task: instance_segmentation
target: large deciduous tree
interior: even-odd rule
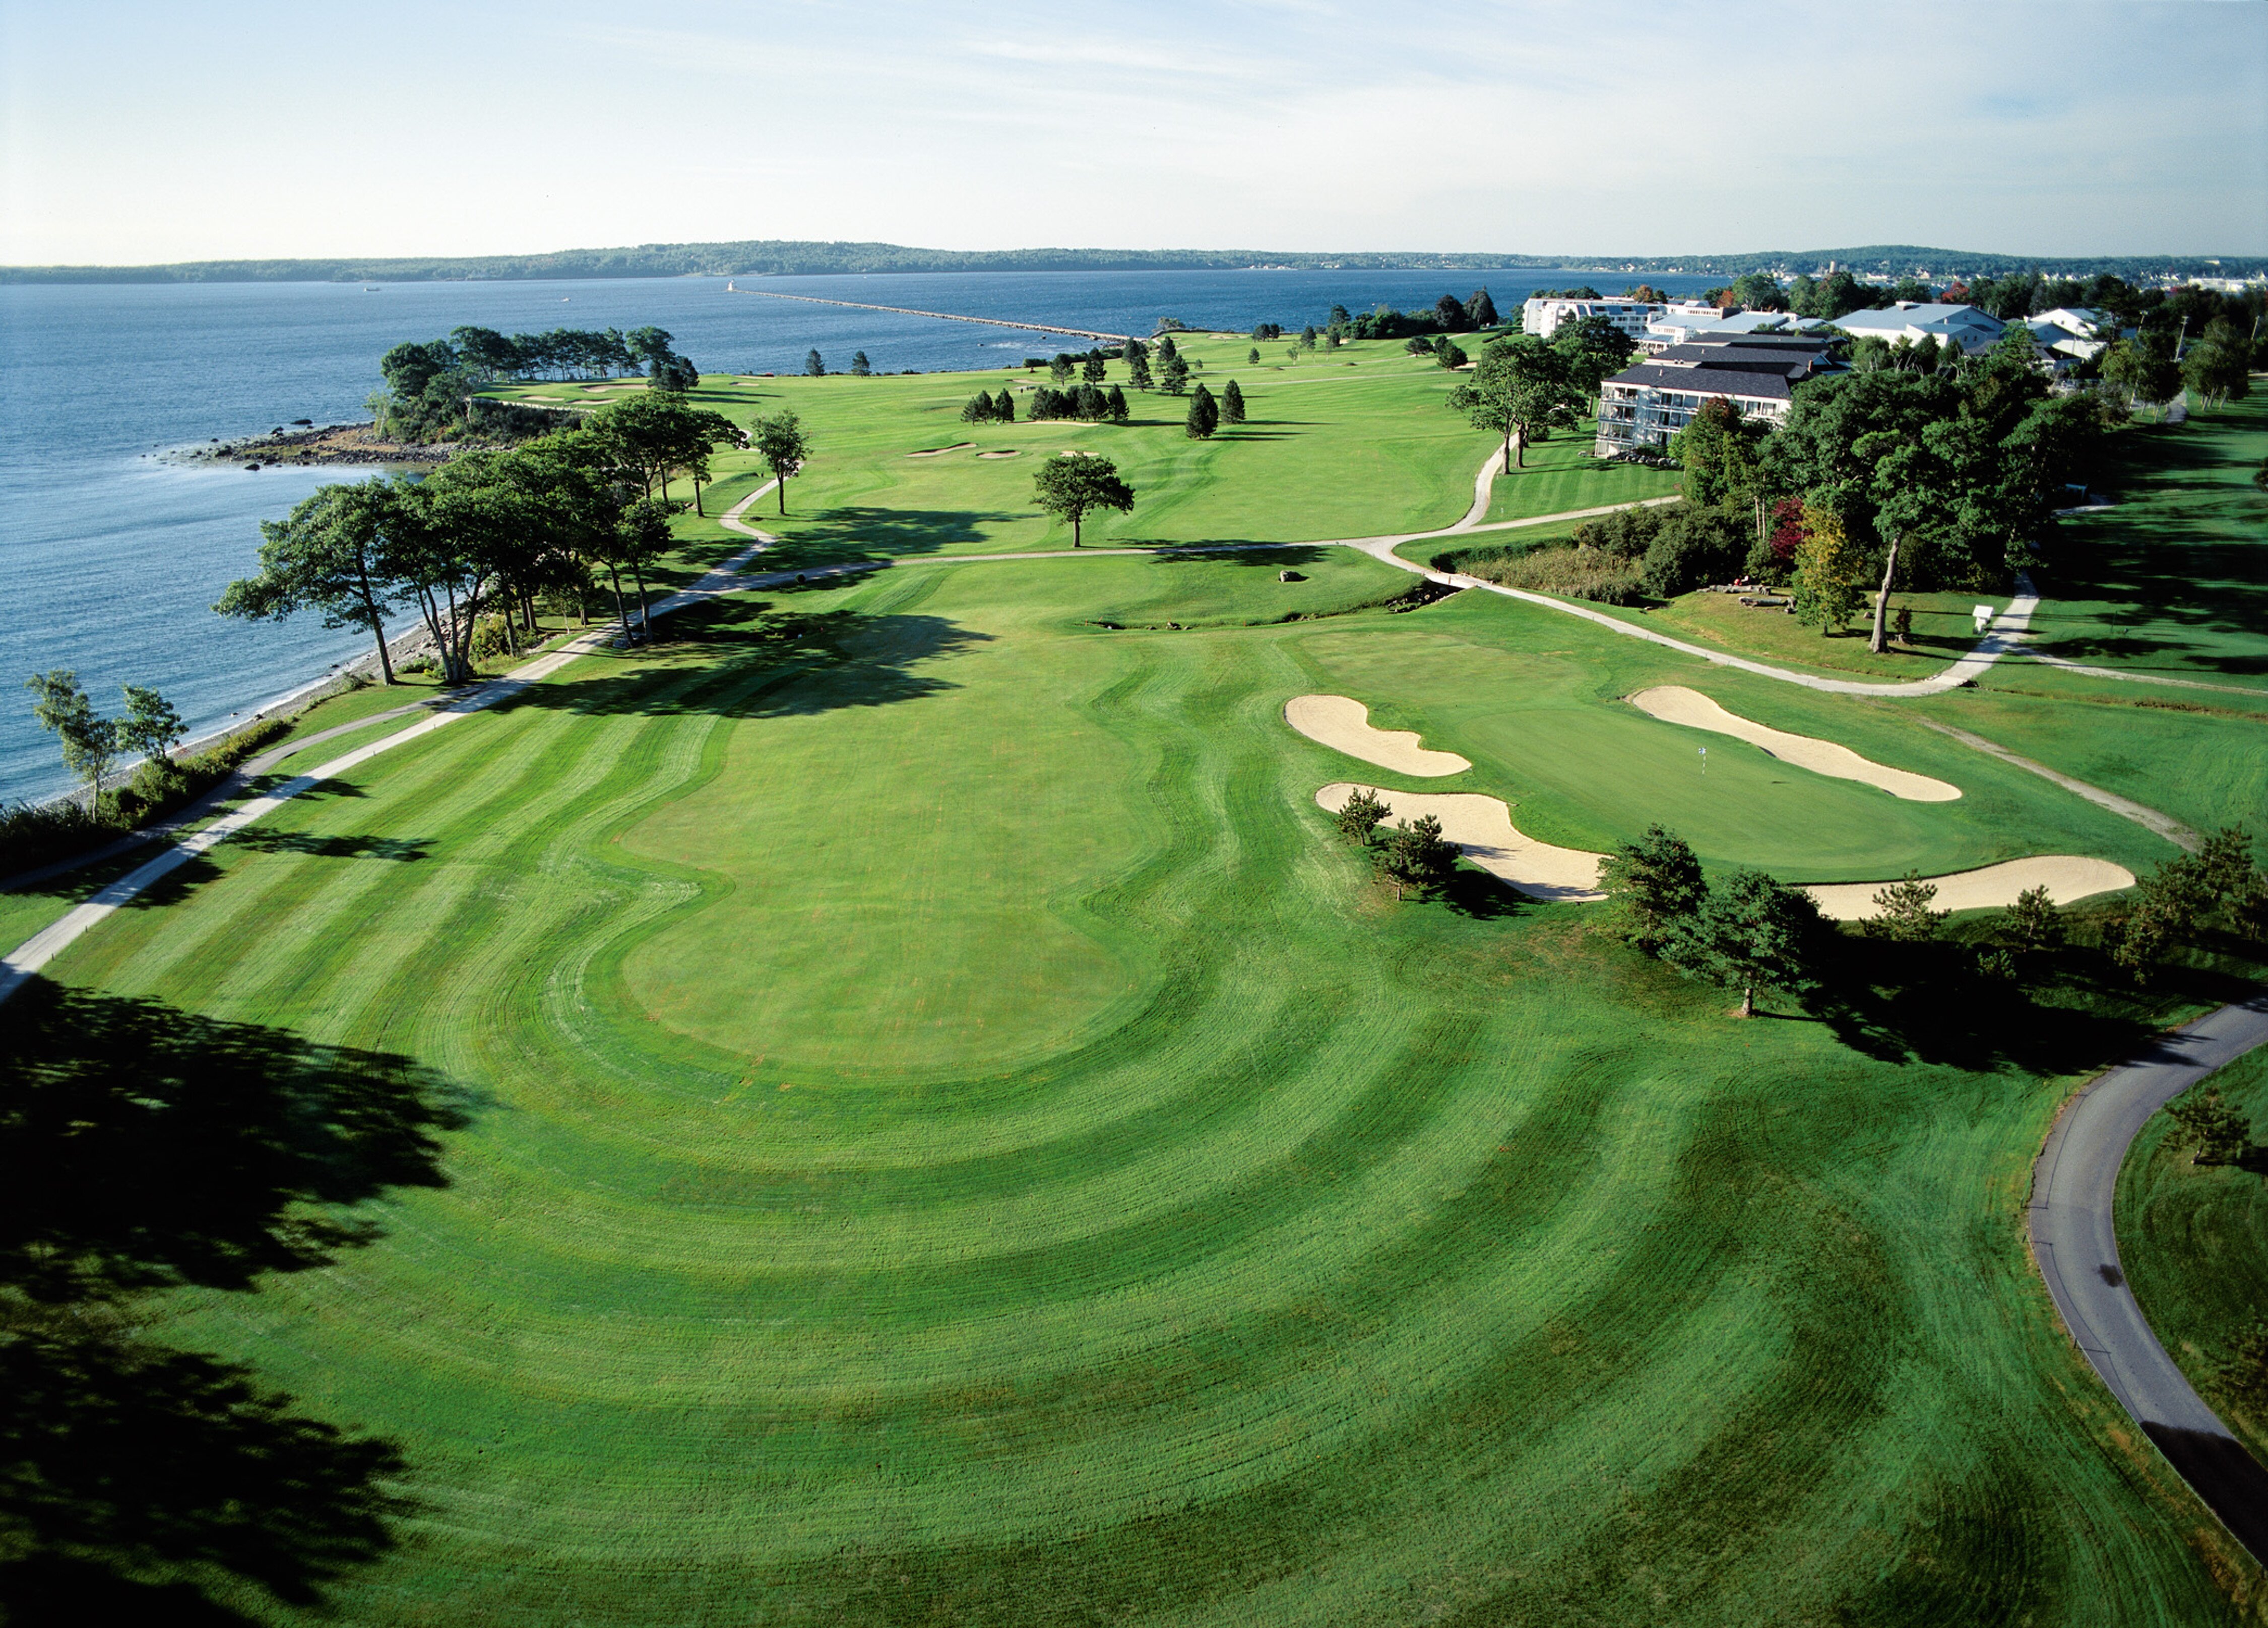
[[[385,621],[394,610],[398,592],[386,554],[388,519],[394,512],[393,488],[382,481],[328,485],[298,504],[284,521],[263,522],[259,575],[232,582],[212,608],[222,615],[256,620],[278,620],[305,610],[319,611],[327,627],[357,627],[372,634],[384,684],[394,683]]]
[[[761,458],[775,477],[779,514],[787,514],[784,495],[788,480],[800,472],[811,455],[811,439],[792,409],[783,409],[777,415],[758,418],[752,429],[751,440]]]
[[[1689,928],[1674,935],[1663,949],[1663,958],[1690,977],[1742,990],[1742,1016],[1753,1016],[1757,988],[1800,989],[1810,980],[1822,925],[1815,902],[1806,893],[1785,886],[1763,871],[1745,869],[1734,871],[1701,905]]]
[[[1526,334],[1496,340],[1483,348],[1473,378],[1447,392],[1447,406],[1467,415],[1473,426],[1501,436],[1507,463],[1524,468],[1524,447],[1547,439],[1553,430],[1574,426],[1585,400],[1571,373],[1566,356],[1545,341]]]
[[[1034,500],[1041,509],[1073,524],[1075,548],[1082,546],[1082,522],[1086,514],[1103,510],[1130,513],[1136,493],[1119,475],[1112,460],[1097,456],[1064,452],[1048,458],[1035,473]]]

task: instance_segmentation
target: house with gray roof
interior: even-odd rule
[[[1878,338],[1894,346],[1901,338],[1917,345],[1925,338],[1935,338],[1940,348],[1948,344],[1957,345],[1965,356],[1988,349],[1999,337],[2006,325],[1973,305],[1902,301],[1884,309],[1851,312],[1836,319],[1835,326],[1856,339]]]

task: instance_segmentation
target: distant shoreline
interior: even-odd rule
[[[513,255],[202,260],[128,267],[69,265],[0,267],[0,284],[234,282],[393,282],[451,281],[593,281],[659,277],[886,275],[985,272],[1298,271],[1488,273],[1557,271],[1600,276],[1683,275],[1732,277],[1749,272],[1816,273],[1834,266],[1857,272],[1968,278],[2031,271],[2058,277],[2110,272],[2131,282],[2154,283],[2170,277],[2248,278],[2268,274],[2268,256],[2142,255],[2036,256],[1902,245],[1675,256],[1537,255],[1467,252],[1319,253],[1247,250],[1127,250],[1043,248],[990,251],[944,251],[881,243],[747,240],[733,242],[669,244]]]

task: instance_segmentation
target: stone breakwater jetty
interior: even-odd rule
[[[1019,330],[1051,334],[1124,344],[1130,340],[1129,335],[1024,322],[796,295],[762,290],[740,290],[729,280],[725,292],[915,316]]]

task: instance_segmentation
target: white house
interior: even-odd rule
[[[1835,325],[1856,339],[1879,338],[1894,346],[1902,338],[1918,345],[1925,337],[1934,337],[1941,347],[1956,343],[1964,354],[1974,354],[1987,348],[1998,340],[2006,325],[1974,306],[1901,301],[1885,309],[1852,312],[1836,319]]]
[[[1529,297],[1522,305],[1521,332],[1549,340],[1562,324],[1579,322],[1593,315],[1602,315],[1634,340],[1643,337],[1647,320],[1663,309],[1660,305],[1630,300]]]
[[[2042,349],[2059,356],[2083,361],[2100,354],[2119,333],[2115,323],[2091,308],[2058,308],[2029,319],[2025,324]]]

